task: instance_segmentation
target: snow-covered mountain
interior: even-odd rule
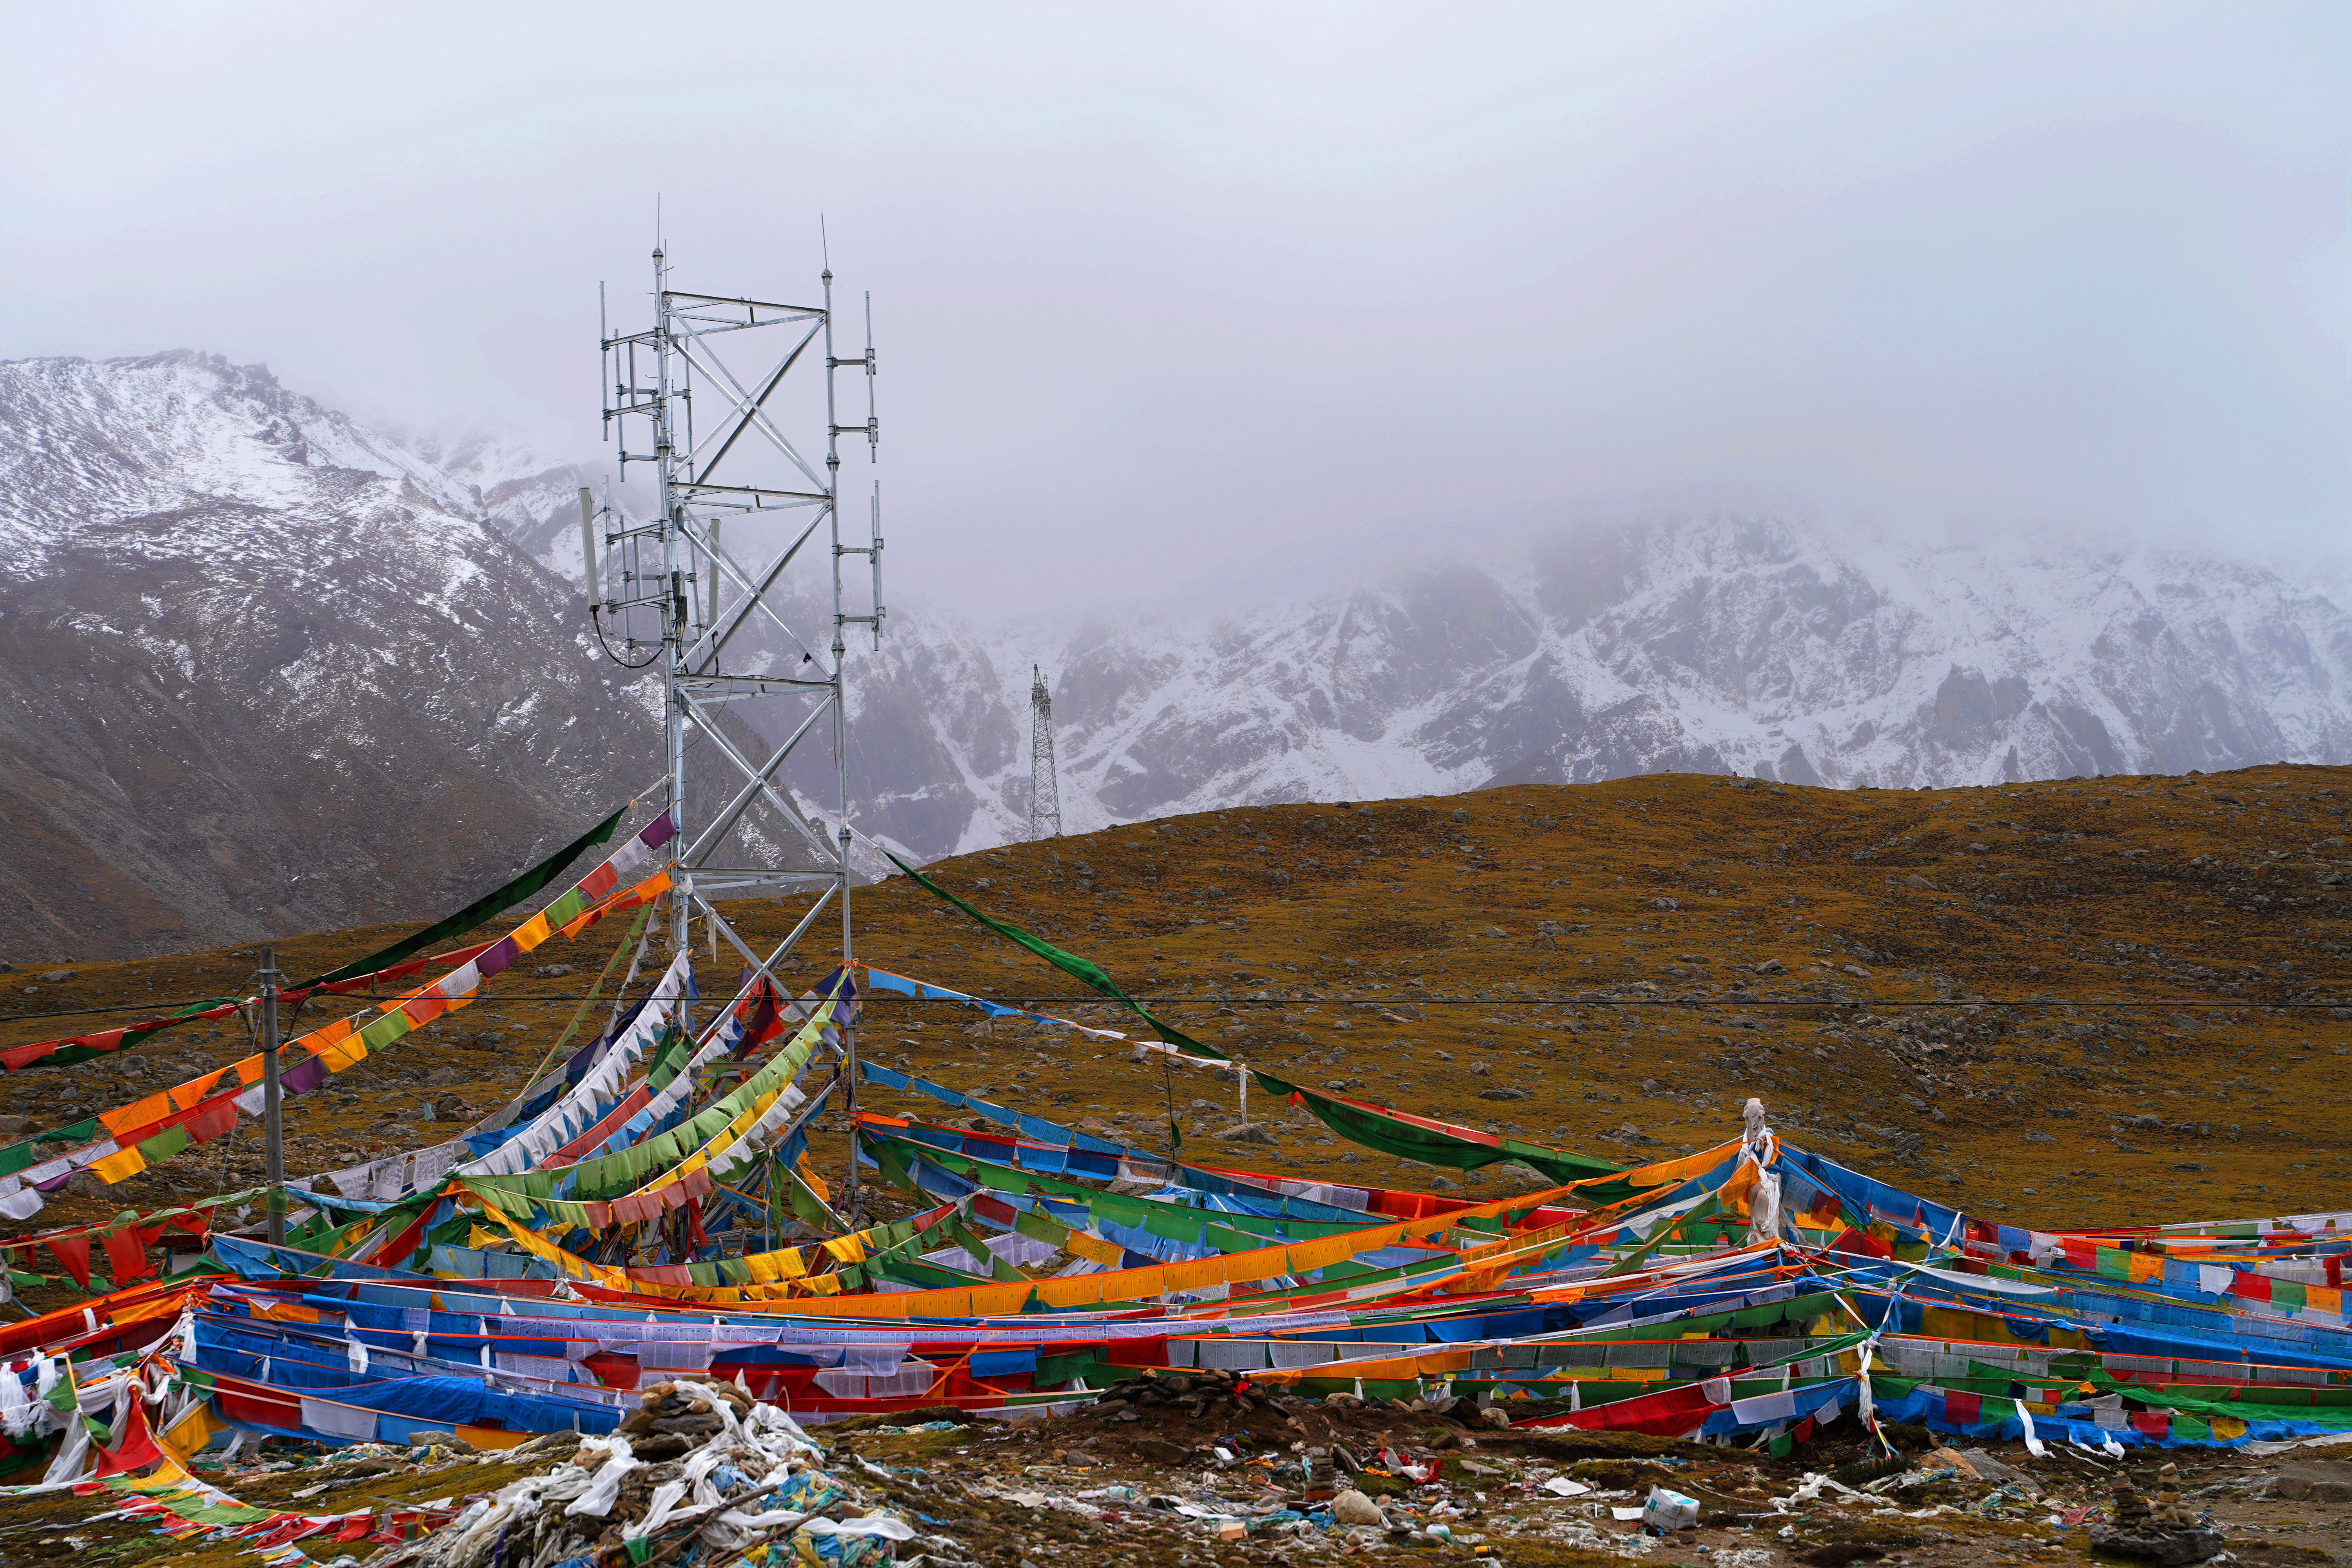
[[[2211,555],[2002,540],[1950,549],[1899,548],[1776,519],[1713,515],[1577,529],[1529,545],[1284,603],[1238,604],[1208,617],[974,625],[893,592],[889,640],[853,657],[851,771],[861,826],[924,858],[1009,840],[1026,828],[1029,666],[1044,665],[1054,693],[1066,829],[1252,802],[1379,797],[1687,768],[1839,785],[1916,785],[2352,758],[2352,616],[2322,580]],[[646,696],[582,637],[573,494],[592,471],[502,441],[372,432],[249,368],[184,353],[127,360],[0,363],[0,815],[1,956],[97,956],[432,912],[510,868],[658,772]],[[787,781],[814,803],[831,799],[830,761],[814,756]],[[919,526],[901,524],[899,554],[920,550]]]
[[[577,642],[578,595],[508,542],[477,488],[457,473],[279,385],[264,371],[187,353],[110,362],[51,359],[0,363],[0,957],[109,957],[442,912],[577,833],[656,773],[654,729],[625,678]]]
[[[2214,555],[2004,540],[1964,548],[1898,549],[1771,519],[1716,516],[1584,529],[1544,541],[1496,569],[1439,567],[1295,605],[1250,607],[1193,624],[1091,623],[1047,637],[929,626],[927,637],[997,677],[997,706],[1012,719],[1024,710],[1030,660],[1052,670],[1066,828],[1253,801],[1387,797],[1519,783],[1575,783],[1654,771],[1725,772],[1834,786],[1948,786],[2095,773],[2173,773],[2274,762],[2341,763],[2352,757],[2352,622],[2342,593]],[[1008,763],[974,749],[981,802],[962,844],[1011,835],[1026,798],[1026,748]],[[961,697],[948,733],[979,731]]]

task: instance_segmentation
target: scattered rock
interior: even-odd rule
[[[2029,1495],[2040,1496],[2041,1488],[2032,1476],[1996,1458],[1980,1447],[1960,1451],[1960,1456],[1979,1478],[2000,1485],[2015,1485],[2022,1487]]]
[[[1363,1493],[1351,1488],[1339,1492],[1332,1500],[1330,1510],[1333,1521],[1337,1525],[1379,1527],[1384,1522],[1381,1508]]]
[[[55,970],[43,973],[39,977],[42,982],[47,984],[62,984],[73,981],[78,977],[76,972],[69,970]]]
[[[33,1131],[37,1124],[33,1118],[21,1115],[8,1114],[0,1116],[0,1137],[20,1137]]]
[[[1904,878],[1904,886],[1921,890],[1934,890],[1935,885],[1923,877],[1914,873]]]
[[[1754,973],[1760,974],[1779,974],[1786,973],[1785,965],[1779,959],[1768,959],[1756,964],[1753,969]]]
[[[2275,1489],[2277,1496],[2290,1500],[2334,1503],[2352,1502],[2352,1461],[2317,1460],[2288,1464],[2282,1468]]]
[[[573,965],[557,963],[539,966],[532,971],[535,978],[553,978],[571,974],[573,971]]]
[[[1219,1141],[1272,1146],[1278,1142],[1262,1123],[1236,1123],[1215,1133],[1214,1137]]]
[[[1652,906],[1661,910],[1672,911],[1679,910],[1678,902],[1671,897],[1660,897],[1651,900]]]
[[[2170,1565],[2202,1563],[2223,1551],[2225,1538],[2216,1531],[2201,1528],[2165,1530],[2152,1528],[2137,1530],[2119,1524],[2094,1526],[2089,1532],[2093,1549],[2113,1554]]]
[[[1467,823],[1470,819],[1470,814],[1465,808],[1457,808],[1452,813],[1451,820],[1457,823]]]
[[[1532,1098],[1531,1090],[1511,1086],[1499,1086],[1478,1091],[1476,1098],[1490,1100],[1514,1100]]]

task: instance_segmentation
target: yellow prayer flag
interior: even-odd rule
[[[1085,1232],[1073,1228],[1064,1245],[1064,1249],[1072,1255],[1113,1268],[1118,1268],[1124,1260],[1124,1248],[1116,1244],[1102,1240]]]
[[[176,1420],[155,1436],[156,1443],[175,1463],[172,1468],[184,1467],[195,1453],[206,1447],[215,1434],[229,1428],[231,1424],[213,1413],[211,1399],[207,1398],[194,1405]],[[150,1479],[163,1479],[164,1472],[160,1470]],[[175,1479],[185,1480],[184,1474]]]
[[[91,1163],[85,1168],[109,1184],[117,1184],[146,1169],[146,1162],[135,1145],[121,1149],[113,1154]]]
[[[831,1200],[829,1188],[813,1164],[809,1154],[804,1151],[795,1163],[794,1171],[803,1185],[822,1202],[830,1205]]]

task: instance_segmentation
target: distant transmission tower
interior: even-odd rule
[[[1059,837],[1062,833],[1053,738],[1050,696],[1037,666],[1033,665],[1033,748],[1029,836],[1030,840]]]

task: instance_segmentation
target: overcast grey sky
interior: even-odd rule
[[[657,190],[681,286],[801,298],[813,289],[822,209],[843,287],[876,291],[896,582],[933,598],[1057,606],[1281,566],[1320,567],[1665,500],[1765,500],[1908,530],[2054,525],[2292,552],[2339,548],[2348,499],[2347,155],[2352,6],[2328,3],[1378,5],[213,5],[7,6],[0,22],[0,355],[217,349],[372,418],[512,426],[559,457],[596,452],[595,283],[609,280],[621,320],[641,317]]]

